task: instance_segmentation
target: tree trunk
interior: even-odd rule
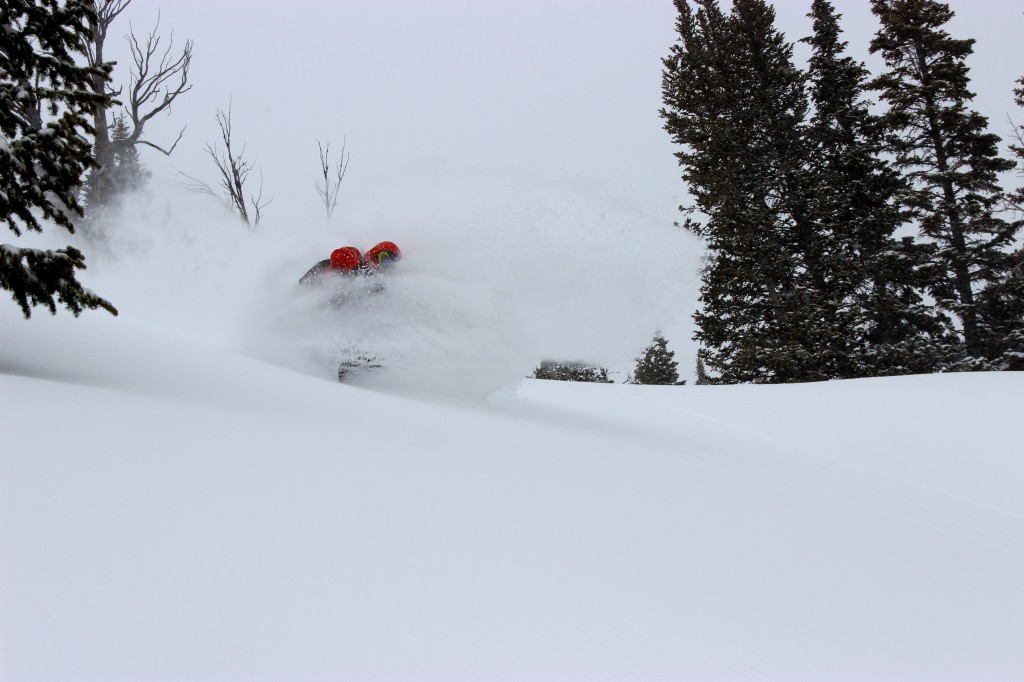
[[[934,151],[944,202],[940,210],[945,217],[950,231],[950,244],[953,254],[948,265],[961,307],[956,311],[961,320],[966,351],[972,357],[980,356],[980,345],[974,295],[967,256],[967,249],[963,219],[957,203],[956,193],[950,176],[949,165],[934,98],[931,90],[927,64],[920,46],[915,46],[920,72],[928,124],[928,134]]]
[[[109,167],[112,156],[106,106],[97,106],[93,111],[94,142],[93,157],[98,167],[92,174],[92,195],[89,201],[101,204],[104,203],[109,193],[108,183],[104,170]],[[102,22],[97,23],[93,20],[91,27],[93,34],[92,44],[93,48],[92,60],[94,65],[102,65],[104,61],[103,53],[107,30],[107,26]],[[99,74],[93,77],[92,88],[96,94],[105,95],[107,91],[107,83]]]

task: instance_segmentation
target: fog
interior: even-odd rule
[[[515,193],[522,201],[504,203],[440,197],[429,189],[396,209],[394,222],[348,228],[343,240],[365,250],[383,238],[398,242],[405,257],[392,272],[310,289],[297,285],[302,274],[337,245],[338,235],[322,225],[269,224],[251,232],[219,207],[181,190],[165,195],[156,190],[131,198],[104,226],[106,248],[94,243],[87,284],[117,304],[123,317],[188,336],[226,344],[258,358],[331,379],[345,353],[354,349],[378,357],[389,369],[376,384],[449,394],[483,396],[526,375],[544,358],[588,360],[613,369],[620,381],[653,333],[678,315],[679,300],[694,304],[690,279],[671,276],[672,271],[697,271],[693,238],[613,205],[594,207],[584,189],[519,186]],[[342,306],[330,303],[341,288],[381,284],[384,292],[349,296]],[[412,206],[418,207],[416,221],[402,219]],[[462,187],[471,191],[475,182],[469,178]]]
[[[147,124],[146,139],[167,146],[184,130],[170,158],[143,147],[143,161],[154,174],[146,190],[109,219],[100,241],[79,240],[91,266],[81,279],[128,315],[193,336],[226,339],[252,355],[328,377],[339,346],[372,346],[416,385],[454,383],[473,394],[529,372],[541,358],[582,359],[606,365],[621,381],[656,329],[666,333],[685,377],[693,368],[692,313],[696,307],[701,243],[673,225],[688,199],[659,116],[661,60],[674,40],[674,8],[669,1],[524,3],[496,2],[214,2],[134,0],[112,31],[107,53],[118,62],[114,82],[125,83],[131,59],[121,33],[145,34],[159,19],[164,46],[195,40],[190,91],[176,101],[169,115]],[[1013,82],[1024,67],[1024,48],[1018,39],[1024,15],[1013,1],[956,2],[953,35],[979,38],[972,64],[978,107],[1000,134],[1008,131]],[[325,310],[299,292],[295,281],[314,263],[344,244],[365,249],[386,238],[398,242],[406,256],[383,296],[355,308]],[[215,168],[204,147],[218,141],[215,113],[230,107],[236,144],[255,165],[248,190],[270,199],[259,227],[250,232],[213,199],[186,191],[184,173],[215,185]],[[317,194],[317,142],[330,143],[335,160],[343,144],[351,157],[334,216],[328,221]],[[839,3],[852,53],[863,59],[875,24],[866,3]],[[806,2],[776,2],[780,26],[794,42],[810,31]],[[63,246],[67,235],[55,234],[42,241]]]

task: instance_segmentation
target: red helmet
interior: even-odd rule
[[[368,266],[373,269],[377,269],[389,267],[401,258],[401,251],[395,243],[390,241],[384,241],[379,243],[366,252],[365,256],[365,260]]]
[[[329,269],[347,272],[355,272],[363,262],[362,257],[359,250],[354,247],[348,246],[336,249],[331,253]]]

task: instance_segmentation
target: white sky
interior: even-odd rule
[[[671,0],[475,0],[304,0],[285,4],[274,0],[135,0],[111,34],[145,33],[160,14],[164,33],[173,30],[176,42],[194,39],[193,90],[179,100],[170,117],[152,122],[147,132],[154,141],[168,144],[187,123],[185,136],[170,162],[155,154],[146,155],[157,181],[175,178],[175,168],[215,183],[214,167],[202,148],[218,138],[214,112],[232,102],[236,140],[263,172],[266,196],[273,196],[262,226],[271,231],[311,229],[317,235],[289,267],[302,268],[347,241],[364,248],[381,239],[394,239],[416,250],[424,263],[455,251],[479,263],[469,276],[507,282],[524,271],[533,289],[523,307],[549,306],[548,328],[567,310],[590,309],[602,299],[632,351],[608,349],[605,356],[629,356],[658,327],[667,335],[684,369],[693,365],[692,313],[697,304],[699,243],[671,227],[686,193],[660,117],[662,59],[675,39],[675,10]],[[1011,99],[1014,81],[1024,74],[1024,11],[1017,0],[954,0],[953,36],[978,38],[971,64],[978,107],[999,134],[1008,132],[1007,113],[1024,120]],[[336,150],[346,138],[351,161],[333,228],[326,231],[314,185],[318,179],[317,140],[330,141]],[[852,54],[878,69],[866,48],[877,26],[866,0],[838,1]],[[794,43],[810,33],[809,0],[776,2],[779,26]],[[128,60],[122,40],[113,39],[108,54],[123,61],[115,75],[126,80]],[[644,303],[642,320],[627,320],[621,315],[637,301]],[[589,312],[560,322],[571,328],[595,317]],[[584,332],[591,339],[604,338],[610,331],[603,327]],[[183,203],[186,196],[172,186],[168,201]],[[652,257],[664,267],[648,274]],[[798,61],[808,52],[797,42]]]
[[[267,220],[316,209],[317,138],[339,145],[346,137],[352,160],[342,199],[348,210],[369,209],[383,186],[416,185],[421,179],[444,180],[445,191],[457,193],[465,176],[487,176],[498,186],[523,182],[556,183],[581,179],[599,190],[595,200],[621,198],[671,222],[683,191],[670,144],[659,119],[661,62],[674,38],[674,8],[670,0],[555,0],[525,3],[508,0],[304,0],[300,2],[199,0],[135,0],[113,34],[127,32],[129,21],[142,33],[161,13],[164,30],[174,30],[176,40],[194,39],[193,91],[181,99],[171,118],[151,125],[151,136],[167,141],[187,122],[186,136],[174,157],[175,167],[213,179],[201,147],[217,137],[213,112],[233,101],[237,140],[247,142],[249,156],[261,162],[268,191],[276,196]],[[979,108],[1003,134],[1006,114],[1014,111],[1011,92],[1014,80],[1024,73],[1024,10],[1013,0],[954,0],[953,35],[979,39],[972,64]],[[838,2],[853,54],[864,58],[875,23],[865,0]],[[794,42],[810,32],[807,0],[776,2],[780,26]]]

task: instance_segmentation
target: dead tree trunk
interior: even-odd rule
[[[256,229],[262,218],[262,211],[274,198],[263,200],[263,189],[262,174],[257,192],[246,197],[248,177],[255,166],[254,162],[245,159],[245,145],[240,151],[236,151],[233,141],[231,104],[226,112],[217,109],[216,117],[221,134],[224,150],[220,150],[217,144],[205,146],[205,150],[213,160],[218,170],[220,193],[202,180],[183,174],[189,181],[186,185],[190,190],[219,199],[231,210],[251,229]]]
[[[316,189],[324,205],[326,218],[330,220],[336,207],[341,183],[346,173],[349,159],[344,140],[339,159],[332,168],[329,157],[329,143],[325,146],[318,141],[321,168],[323,180],[323,185],[317,184]]]
[[[98,166],[90,181],[89,205],[104,205],[118,188],[113,187],[103,169],[109,169],[118,146],[146,145],[169,156],[183,136],[183,127],[172,146],[159,145],[143,137],[146,123],[159,114],[167,111],[176,98],[191,89],[188,79],[193,46],[192,41],[187,41],[180,54],[174,55],[172,33],[165,50],[160,50],[159,17],[156,26],[142,41],[131,31],[126,37],[132,54],[133,62],[126,101],[113,100],[125,107],[131,125],[129,134],[123,139],[111,140],[108,107],[100,107],[93,111],[94,139],[94,158]],[[85,46],[89,66],[97,66],[105,63],[104,51],[110,27],[130,4],[132,0],[92,0],[96,18],[91,24],[92,36]],[[96,93],[121,97],[125,88],[111,89],[102,79],[96,78],[92,87]]]

